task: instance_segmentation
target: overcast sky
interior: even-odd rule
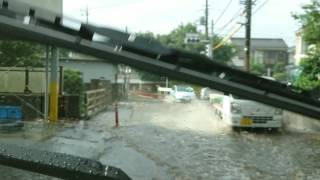
[[[89,22],[97,25],[104,26],[113,27],[124,30],[127,26],[130,32],[149,31],[159,34],[163,34],[168,33],[180,24],[190,22],[197,23],[199,19],[204,13],[204,8],[205,0],[76,0],[64,0],[64,14],[85,22],[85,15],[84,10],[89,6]],[[299,27],[296,21],[292,18],[291,13],[301,11],[301,5],[308,3],[311,0],[257,0],[256,4],[253,11],[252,36],[255,37],[284,38],[289,46],[294,45],[295,36],[295,32]],[[221,28],[244,7],[239,4],[240,0],[232,0],[231,4],[224,15],[215,25],[215,33],[222,35],[228,34],[237,22],[241,22],[241,18],[239,18],[224,29]],[[210,18],[216,21],[218,17],[228,4],[229,0],[209,0],[210,8],[209,12]],[[234,36],[239,37],[244,37],[244,27]],[[262,8],[257,10],[258,6]]]

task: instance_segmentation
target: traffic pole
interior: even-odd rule
[[[245,37],[245,67],[247,72],[250,72],[250,62],[251,44],[251,27],[252,5],[252,0],[246,0],[246,20]]]
[[[49,115],[48,111],[49,103],[47,102],[49,102],[48,98],[49,92],[48,94],[49,90],[48,85],[48,81],[49,73],[48,75],[49,69],[49,45],[46,45],[46,53],[45,57],[46,55],[45,64],[45,85],[44,102],[44,120],[46,121],[50,120],[48,118],[48,113]]]
[[[115,126],[116,128],[119,127],[119,121],[118,106],[118,93],[119,95],[118,88],[118,78],[119,68],[120,67],[116,66],[117,70],[116,68],[115,79],[115,98],[116,96],[115,101]]]
[[[49,116],[50,118],[50,122],[56,122],[58,119],[58,104],[59,92],[58,73],[58,69],[59,53],[58,49],[56,47],[52,47],[51,69],[51,73],[50,90],[50,112]]]
[[[115,106],[115,127],[119,127],[119,120],[118,107],[118,101],[116,101]]]

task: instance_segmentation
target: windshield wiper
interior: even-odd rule
[[[110,166],[106,166],[99,162],[94,160],[80,157],[72,156],[67,154],[52,152],[38,150],[6,144],[0,144],[0,164],[12,167],[29,171],[46,175],[63,179],[76,180],[130,180],[130,177],[127,175],[120,169]]]

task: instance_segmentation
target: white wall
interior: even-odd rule
[[[294,55],[295,61],[295,65],[299,65],[302,58],[305,58],[306,56],[307,45],[306,44],[303,40],[301,32],[297,32],[296,35],[296,44],[295,57]]]
[[[83,78],[84,82],[90,82],[92,78],[93,79],[99,79],[102,77],[107,80],[114,82],[115,74],[116,71],[113,65],[109,63],[98,61],[60,61],[60,65],[61,65],[65,68],[63,69],[68,69],[77,70],[83,73]]]

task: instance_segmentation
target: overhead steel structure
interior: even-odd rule
[[[96,27],[68,19],[42,9],[17,2],[13,0],[7,1],[3,0],[0,12],[0,36],[23,40],[31,41],[58,46],[90,55],[116,63],[124,64],[153,73],[216,89],[227,93],[231,93],[239,96],[298,113],[315,118],[320,118],[320,109],[319,92],[309,92],[299,91],[285,84],[260,77],[240,70],[234,69],[222,64],[213,61],[202,55],[165,47],[155,40],[139,37],[135,33],[131,34],[119,31],[109,28]]]
[[[35,42],[52,45],[65,48],[107,60],[117,64],[124,64],[156,74],[215,89],[228,93],[234,94],[244,98],[257,101],[266,104],[298,113],[314,118],[319,119],[320,115],[320,108],[319,91],[309,92],[298,90],[284,84],[241,71],[213,61],[202,55],[165,47],[155,40],[139,37],[135,34],[126,33],[109,28],[104,28],[80,23],[60,16],[48,11],[12,0],[8,1],[2,0],[0,11],[0,37],[10,38]]]

